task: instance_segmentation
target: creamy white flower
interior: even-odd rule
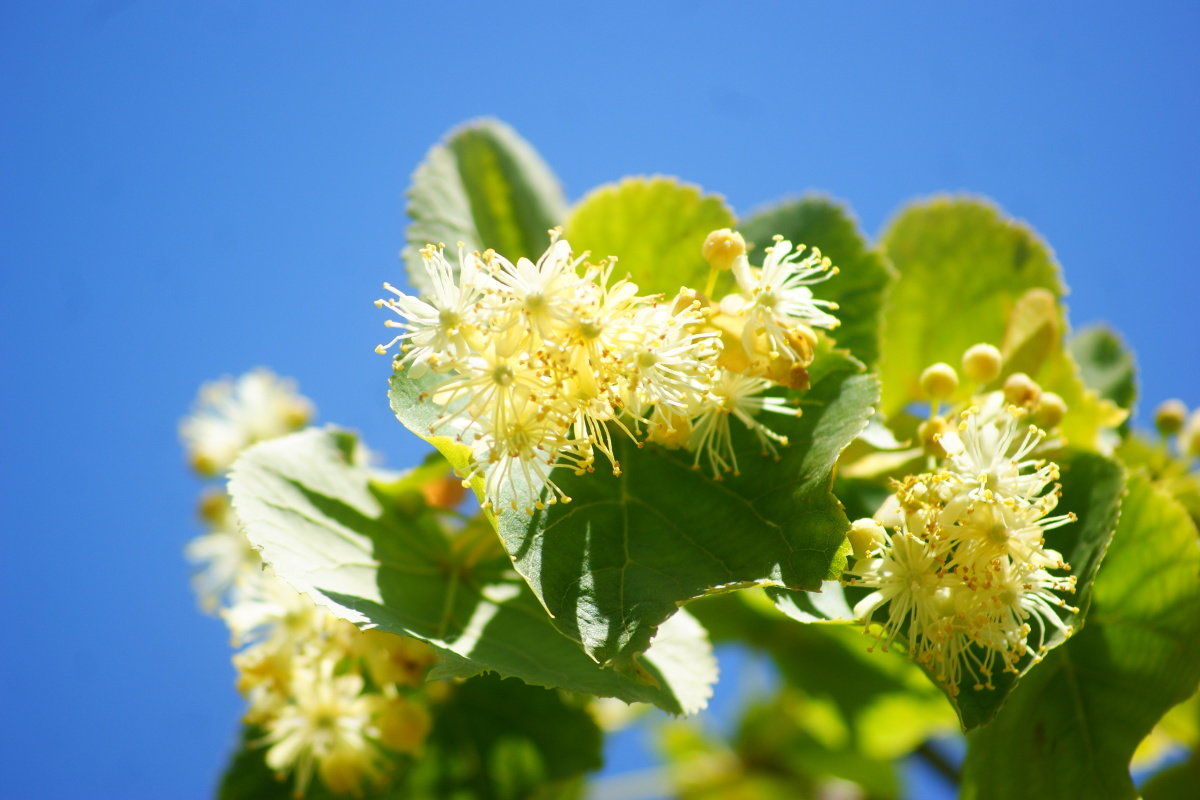
[[[796,416],[799,410],[788,406],[783,398],[764,395],[773,385],[768,380],[719,369],[710,393],[711,399],[693,423],[688,447],[696,453],[693,466],[698,469],[702,459],[707,459],[714,478],[720,479],[724,473],[740,474],[730,424],[730,417],[734,417],[755,434],[765,455],[778,456],[776,444],[787,445],[787,437],[778,434],[755,419],[756,414],[765,411]]]
[[[373,716],[380,706],[380,695],[363,693],[364,684],[361,675],[354,673],[334,675],[332,661],[320,660],[297,671],[292,680],[290,701],[281,707],[267,725],[267,765],[277,771],[294,773],[296,790],[302,794],[306,791],[315,770],[327,787],[336,794],[357,793],[364,782],[374,781],[381,777],[384,757],[371,740],[378,735],[373,723]]]
[[[443,248],[428,245],[420,250],[425,269],[433,289],[431,295],[423,298],[408,295],[387,282],[382,286],[397,297],[375,301],[377,307],[385,307],[399,315],[403,321],[388,320],[385,324],[405,331],[386,344],[377,346],[376,351],[382,354],[399,343],[401,355],[398,362],[409,366],[415,379],[432,369],[443,370],[468,353],[467,337],[479,324],[476,317],[483,292],[482,268],[478,255],[465,253],[460,244],[457,269],[446,259]]]
[[[998,498],[1026,504],[1038,502],[1037,498],[1059,475],[1057,465],[1029,457],[1046,437],[1045,431],[1024,422],[1024,415],[1019,409],[1009,406],[992,418],[987,420],[975,406],[962,413],[958,426],[934,437],[948,455],[943,466],[947,472],[956,476],[970,498]]]
[[[202,474],[213,475],[225,472],[242,450],[257,442],[281,436],[303,427],[311,417],[313,410],[310,402],[298,394],[294,382],[280,378],[270,371],[259,368],[236,378],[226,378],[202,385],[193,413],[180,424],[180,434],[192,464]]]
[[[836,273],[836,267],[814,247],[807,257],[802,258],[803,244],[792,252],[792,243],[776,236],[775,244],[767,248],[762,268],[755,270],[744,255],[735,260],[732,269],[741,295],[732,295],[723,304],[723,309],[749,318],[743,334],[747,351],[755,350],[753,337],[763,333],[771,344],[772,357],[782,354],[798,361],[802,356],[788,336],[798,326],[833,328],[839,324],[838,319],[825,310],[837,310],[837,303],[816,299],[809,286],[827,279]]]
[[[214,526],[205,533],[191,540],[185,547],[185,556],[200,567],[192,578],[193,587],[204,609],[211,613],[226,600],[239,578],[261,568],[261,559],[239,528],[235,523]]]

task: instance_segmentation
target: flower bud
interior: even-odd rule
[[[863,518],[853,521],[847,535],[853,550],[853,556],[857,561],[867,557],[886,541],[886,536],[883,526],[872,518]]]
[[[970,380],[981,385],[991,382],[999,376],[1002,362],[1001,352],[991,344],[979,343],[967,349],[962,358],[962,367],[964,375]]]
[[[935,399],[946,399],[952,396],[958,387],[958,377],[953,367],[945,363],[939,362],[928,367],[921,373],[920,384],[922,391],[929,397]]]
[[[712,231],[705,240],[702,246],[702,255],[715,270],[727,270],[731,268],[735,260],[746,253],[746,244],[742,235],[730,229],[726,228]]]
[[[431,507],[445,509],[453,509],[464,499],[465,491],[461,479],[451,475],[447,475],[425,483],[420,488],[420,492],[427,504]]]
[[[1047,431],[1052,429],[1058,425],[1066,414],[1067,408],[1065,401],[1058,394],[1051,392],[1044,392],[1036,400],[1033,411],[1033,423]]]
[[[944,418],[938,417],[933,417],[919,424],[917,431],[918,438],[927,454],[940,458],[945,458],[948,454],[938,441],[938,437],[947,430],[947,424]]]
[[[1041,387],[1025,373],[1014,373],[1005,380],[1003,390],[1006,401],[1013,405],[1027,408],[1032,406],[1041,394]]]
[[[214,489],[205,491],[198,504],[197,511],[199,517],[208,524],[220,525],[226,522],[231,509],[227,493],[223,490]]]
[[[1185,404],[1181,400],[1175,399],[1169,399],[1160,404],[1155,411],[1155,424],[1158,432],[1167,437],[1177,432],[1183,427],[1188,411]]]
[[[402,695],[389,699],[387,704],[379,713],[376,720],[379,732],[379,740],[388,748],[402,752],[414,753],[419,752],[432,726],[432,721],[429,713],[424,707],[406,699]]]

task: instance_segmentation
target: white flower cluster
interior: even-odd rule
[[[551,231],[551,245],[536,262],[521,257],[515,264],[499,254],[458,251],[456,264],[447,259],[443,246],[426,246],[421,253],[433,292],[419,299],[384,283],[393,298],[375,302],[401,317],[385,324],[403,331],[377,352],[397,347],[396,364],[416,380],[432,379],[423,397],[441,410],[428,434],[451,437],[469,446],[473,457],[470,476],[484,479],[486,505],[500,511],[502,493],[510,508],[518,508],[516,497],[536,497],[548,486],[548,503],[571,500],[550,478],[555,467],[565,466],[580,474],[594,471],[599,453],[620,473],[612,435],[693,450],[697,469],[704,461],[715,477],[738,470],[729,421],[731,416],[754,432],[766,454],[787,440],[754,418],[761,411],[796,414],[781,398],[761,395],[775,384],[803,385],[816,337],[811,326],[833,327],[837,321],[824,310],[833,305],[814,299],[807,285],[832,275],[832,265],[815,250],[805,259],[784,240],[769,248],[762,270],[749,266],[741,237],[729,231],[715,231],[740,289],[719,304],[686,287],[672,299],[642,295],[630,279],[613,280],[614,258],[589,264],[586,253],[577,257],[557,231]]]
[[[313,410],[310,401],[296,393],[294,382],[279,378],[267,369],[258,368],[235,379],[227,378],[203,384],[192,414],[180,425],[180,433],[193,468],[205,476],[224,474],[242,451],[253,443],[277,437],[304,427],[312,416]]]
[[[1073,610],[1058,594],[1073,592],[1076,578],[1052,573],[1069,569],[1060,553],[1045,546],[1045,533],[1075,520],[1073,514],[1051,515],[1059,500],[1057,464],[1036,457],[1048,434],[1032,423],[1042,394],[1035,384],[1018,406],[1013,389],[983,395],[957,416],[957,424],[937,424],[930,443],[940,455],[931,471],[906,477],[873,518],[855,522],[849,535],[857,558],[847,583],[877,589],[858,603],[853,613],[869,623],[880,622],[885,647],[902,634],[911,657],[930,671],[954,694],[966,677],[975,689],[992,688],[997,667],[1013,673],[1029,651],[1039,658],[1053,628],[1067,636],[1072,630],[1062,617]],[[1030,388],[1031,381],[1022,375],[1010,384]]]
[[[381,779],[389,762],[388,751],[418,753],[431,725],[429,707],[441,684],[425,684],[425,675],[436,659],[431,648],[419,640],[370,631],[364,632],[330,614],[274,576],[250,546],[223,491],[209,491],[200,502],[200,514],[210,528],[187,545],[187,556],[200,566],[193,584],[206,611],[218,611],[231,631],[239,690],[249,699],[245,721],[264,730],[259,745],[267,748],[265,762],[282,776],[292,775],[298,796],[302,796],[315,775],[335,794],[358,793],[363,786]],[[204,386],[194,415],[180,426],[193,466],[203,475],[227,469],[243,448],[255,442],[289,433],[307,419],[311,405],[287,382],[262,369],[238,378]]]

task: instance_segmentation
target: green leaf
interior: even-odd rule
[[[880,345],[880,322],[885,295],[895,274],[882,251],[870,247],[849,210],[835,200],[818,196],[783,202],[753,215],[739,224],[739,230],[751,245],[755,246],[752,257],[771,241],[771,237],[777,234],[794,243],[818,247],[839,269],[838,274],[813,288],[816,296],[840,304],[836,315],[842,324],[830,334],[839,344],[870,367],[877,361]]]
[[[579,796],[579,777],[602,766],[602,735],[592,716],[581,705],[568,703],[560,693],[530,686],[515,680],[490,676],[475,678],[456,686],[449,700],[436,706],[433,727],[422,754],[392,790],[390,797],[436,800],[442,798],[469,798],[473,800],[523,800],[530,797],[561,798]]]
[[[682,285],[701,290],[710,269],[701,252],[704,240],[712,230],[733,227],[735,218],[720,196],[703,194],[699,187],[666,177],[631,177],[598,188],[582,199],[572,210],[565,226],[566,235],[575,253],[590,251],[594,260],[609,256],[618,256],[617,275],[628,273],[644,294],[662,293],[672,298]]]
[[[263,737],[263,730],[252,726],[243,726],[239,747],[231,759],[222,777],[217,793],[218,800],[294,800],[290,782],[277,779],[274,772],[265,762],[266,748],[254,745]]]
[[[1127,769],[1133,751],[1161,715],[1194,692],[1200,679],[1200,545],[1195,527],[1181,505],[1140,475],[1131,477],[1118,528],[1096,580],[1086,628],[1053,653],[1024,679],[992,724],[972,734],[964,772],[964,797],[979,800],[1038,797],[1134,797],[1136,793]]]
[[[844,535],[849,523],[831,490],[831,471],[840,451],[863,429],[877,395],[874,379],[857,373],[855,363],[831,354],[818,362],[826,373],[814,373],[813,387],[804,395],[804,415],[797,417],[777,415],[766,422],[792,442],[781,449],[779,462],[762,457],[753,435],[735,425],[734,440],[742,473],[718,482],[692,467],[692,454],[622,441],[618,447],[622,476],[566,474],[556,481],[574,502],[550,506],[532,516],[509,511],[498,517],[498,532],[514,563],[565,635],[578,641],[600,663],[636,669],[632,658],[646,648],[656,629],[685,602],[707,594],[757,584],[816,590],[823,580],[839,575],[844,567]]]
[[[883,238],[884,249],[898,272],[884,307],[883,343],[879,363],[883,397],[881,410],[890,417],[910,402],[923,400],[918,381],[923,368],[938,361],[957,366],[964,351],[973,344],[987,342],[997,345],[1003,340],[1014,305],[1030,288],[1045,288],[1056,299],[1065,293],[1051,251],[1028,226],[1005,217],[994,205],[975,199],[940,197],[908,207],[892,222]],[[958,399],[966,399],[971,389],[964,382]]]
[[[534,684],[653,703],[676,713],[695,710],[677,697],[695,698],[706,675],[663,673],[647,658],[645,683],[597,666],[574,642],[558,633],[496,542],[490,525],[478,520],[450,536],[432,513],[413,514],[409,491],[392,494],[387,483],[373,482],[367,469],[347,460],[343,433],[310,430],[254,446],[239,459],[232,472],[229,491],[247,535],[279,577],[338,616],[356,624],[420,638],[446,651],[456,675],[492,671]],[[701,652],[708,646],[702,641],[693,644]],[[681,666],[667,657],[662,663]]]
[[[1095,325],[1084,328],[1072,335],[1068,343],[1070,352],[1075,361],[1079,365],[1084,383],[1100,395],[1126,410],[1132,409],[1136,398],[1135,366],[1133,356],[1115,331],[1103,325]]]
[[[492,248],[514,262],[520,257],[535,259],[549,246],[548,230],[562,222],[567,208],[557,179],[533,148],[502,121],[483,118],[452,130],[443,143],[434,146],[412,176],[407,212],[412,221],[407,230],[408,245],[403,253],[411,284],[423,293],[432,290],[418,250],[428,243],[454,245],[461,240],[468,251]]]

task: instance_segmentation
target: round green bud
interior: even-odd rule
[[[1179,399],[1169,399],[1160,404],[1155,411],[1155,424],[1158,431],[1165,436],[1174,434],[1182,428],[1187,417],[1188,410],[1185,404]]]
[[[958,388],[958,377],[954,368],[945,363],[939,362],[928,367],[921,373],[920,384],[922,391],[929,397],[933,399],[945,399],[951,397]]]
[[[1014,373],[1005,380],[1003,388],[1005,398],[1007,402],[1013,405],[1027,408],[1032,407],[1042,393],[1039,385],[1025,373]]]
[[[964,375],[970,380],[981,385],[989,383],[999,376],[1002,363],[1002,357],[1000,352],[995,346],[985,343],[979,343],[967,349],[962,358],[962,367]]]
[[[1066,403],[1058,394],[1051,392],[1043,392],[1036,400],[1033,411],[1033,423],[1046,430],[1053,429],[1061,422],[1067,411]]]

